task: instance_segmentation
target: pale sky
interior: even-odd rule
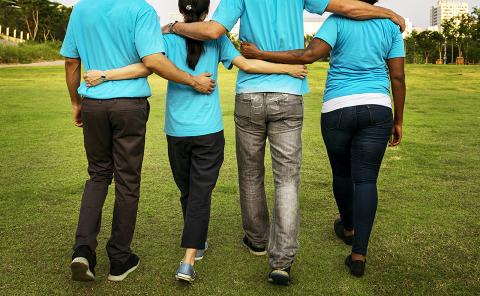
[[[380,0],[379,5],[392,9],[406,18],[408,18],[412,21],[414,26],[425,27],[429,25],[430,9],[438,0]],[[178,11],[176,0],[146,0],[154,6],[161,18],[162,23],[167,22],[169,13]],[[461,2],[468,2],[471,9],[474,6],[480,7],[480,0],[464,0]],[[72,5],[79,1],[77,0],[55,0],[62,3]],[[219,0],[212,0],[212,10],[218,4]]]

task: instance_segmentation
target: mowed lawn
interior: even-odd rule
[[[69,101],[62,67],[0,69],[0,295],[303,295],[478,295],[480,291],[480,224],[479,220],[480,182],[480,67],[434,66],[407,66],[409,97],[406,106],[404,143],[396,149],[388,149],[379,181],[380,202],[369,252],[366,277],[358,279],[349,275],[343,261],[350,250],[335,237],[332,226],[337,213],[331,189],[331,174],[319,128],[322,93],[328,64],[317,64],[309,68],[311,92],[305,99],[304,151],[302,175],[300,252],[292,270],[293,282],[290,287],[273,287],[266,280],[269,269],[266,257],[253,257],[241,245],[242,232],[237,183],[233,114],[235,71],[221,71],[220,83],[226,135],[226,157],[218,185],[214,193],[209,238],[210,248],[204,260],[196,266],[199,276],[193,287],[175,283],[174,272],[184,252],[179,247],[182,224],[179,194],[171,176],[163,127],[166,83],[155,77],[150,78],[155,95],[150,100],[152,106],[143,173],[142,193],[133,250],[141,257],[141,267],[122,283],[107,282],[109,263],[104,247],[109,236],[113,201],[113,186],[105,205],[102,231],[99,237],[97,279],[94,283],[73,283],[70,279],[69,264],[83,186],[87,176],[81,130],[71,125]],[[273,187],[270,160],[267,160],[266,184],[271,206]]]

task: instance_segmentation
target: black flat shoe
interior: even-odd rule
[[[365,261],[357,260],[353,260],[351,255],[347,256],[345,261],[345,265],[349,267],[350,271],[351,274],[357,277],[361,277],[363,276],[365,272],[366,260]]]
[[[338,238],[339,238],[346,244],[351,246],[353,243],[353,241],[354,235],[346,236],[344,231],[345,229],[342,220],[339,218],[335,220],[334,225],[334,230]]]

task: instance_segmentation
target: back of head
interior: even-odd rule
[[[179,10],[184,17],[184,21],[187,23],[203,21],[208,13],[210,4],[210,0],[178,0]],[[197,65],[200,58],[203,53],[204,47],[203,42],[187,38],[186,40],[187,46],[187,63],[189,67],[194,71]]]

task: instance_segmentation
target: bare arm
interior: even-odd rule
[[[391,146],[396,146],[400,144],[402,140],[403,132],[403,121],[404,109],[406,93],[406,87],[404,65],[404,58],[396,58],[388,60],[388,66],[389,70],[393,96],[394,102],[394,126],[392,132],[392,138],[390,142]]]
[[[233,64],[243,71],[248,73],[265,74],[287,74],[292,76],[296,78],[303,79],[307,76],[308,72],[306,66],[302,65],[295,65],[277,64],[255,59],[247,59],[243,56],[239,56],[233,60]]]
[[[198,76],[194,76],[179,69],[167,58],[163,54],[159,53],[157,54],[150,55],[143,58],[143,63],[149,70],[167,80],[186,85],[190,86],[199,92],[209,94],[214,91],[216,82],[210,78],[212,74],[206,73]]]
[[[92,87],[102,83],[105,76],[105,80],[122,80],[133,79],[137,78],[146,77],[152,74],[152,71],[145,67],[144,63],[137,63],[120,68],[106,71],[94,70],[87,71],[84,77],[88,87]]]
[[[382,7],[378,7],[361,1],[355,0],[331,0],[327,7],[326,11],[338,14],[347,17],[355,19],[362,20],[378,18],[388,18],[401,27],[402,32],[406,29],[405,19],[394,12],[388,9]]]
[[[184,23],[178,22],[172,26],[172,33],[173,33],[190,38],[196,40],[204,41],[209,40],[214,40],[219,38],[228,32],[227,31],[226,28],[222,25],[214,21],[210,21],[208,22],[204,22]],[[171,33],[168,26],[163,28],[163,33]]]
[[[241,47],[242,53],[246,58],[259,59],[277,63],[292,64],[311,64],[320,59],[328,56],[331,49],[329,45],[324,41],[318,38],[314,38],[307,48],[303,49],[287,51],[281,51],[277,52],[273,51],[262,51],[257,48],[254,44],[244,42]]]
[[[81,98],[78,93],[78,89],[80,85],[81,77],[81,59],[65,58],[65,62],[66,80],[67,86],[70,96],[72,107],[72,116],[74,124],[78,127],[82,127],[83,123],[81,117]]]

